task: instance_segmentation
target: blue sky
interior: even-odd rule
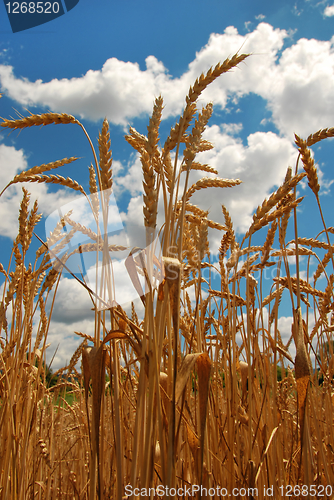
[[[16,116],[14,109],[25,115],[25,107],[35,114],[49,110],[74,114],[81,120],[95,144],[105,116],[110,120],[111,142],[113,154],[115,197],[126,221],[135,227],[141,214],[141,165],[123,136],[129,124],[145,135],[154,99],[161,93],[165,104],[160,136],[163,141],[181,113],[188,88],[201,73],[238,51],[252,53],[251,57],[231,74],[225,75],[203,94],[199,103],[214,102],[214,115],[206,133],[217,148],[204,154],[203,160],[218,169],[220,177],[240,178],[244,183],[233,190],[199,194],[194,201],[204,209],[210,209],[210,218],[222,223],[221,203],[225,203],[231,212],[236,229],[241,233],[246,229],[257,206],[283,179],[288,165],[294,166],[297,157],[293,142],[294,131],[303,137],[321,128],[334,126],[334,7],[330,1],[243,1],[228,2],[220,0],[171,1],[167,3],[145,0],[139,1],[80,0],[77,6],[61,17],[41,26],[12,34],[4,4],[0,3],[0,90],[4,95],[0,102],[0,117]],[[0,130],[0,189],[19,171],[65,157],[80,156],[80,161],[59,170],[59,174],[77,179],[88,190],[88,166],[93,159],[87,142],[78,126],[66,125],[23,130],[20,134]],[[91,317],[81,312],[88,309],[84,297],[86,292],[64,278],[50,336],[54,344],[66,337],[66,346],[76,347],[71,335],[75,328],[91,329]],[[17,214],[21,191],[13,186],[0,200],[0,227],[1,259],[5,266],[17,227]],[[332,140],[313,148],[322,183],[321,201],[326,212],[330,214],[333,201]],[[53,187],[31,185],[32,198],[38,197],[44,216],[71,199],[68,194]],[[316,235],[319,220],[311,192],[302,188],[299,193],[307,197],[301,212],[299,226],[302,234],[309,237]],[[59,347],[57,365],[66,359],[69,347]],[[78,309],[67,312],[66,305],[79,294],[83,301],[75,300]],[[219,243],[218,235],[212,236],[213,248]],[[42,224],[39,234],[44,237]]]

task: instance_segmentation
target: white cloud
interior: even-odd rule
[[[70,324],[55,322],[51,322],[47,339],[47,343],[50,344],[46,352],[47,363],[49,364],[55,352],[56,352],[52,365],[53,372],[65,366],[69,363],[75,351],[84,339],[79,336],[74,334],[74,331],[78,331],[94,336],[94,321],[84,320],[82,321],[74,322]]]
[[[243,36],[232,26],[226,28],[223,34],[212,33],[207,44],[201,49],[180,78],[172,78],[163,64],[153,55],[146,57],[146,69],[142,71],[137,63],[121,61],[115,58],[108,59],[100,70],[89,70],[81,78],[61,79],[55,78],[47,83],[40,80],[31,82],[25,78],[16,78],[13,66],[0,65],[0,78],[1,86],[8,96],[26,106],[40,105],[56,111],[66,111],[93,120],[101,119],[106,115],[111,122],[124,125],[131,119],[151,112],[153,99],[161,93],[165,101],[164,118],[180,113],[189,87],[201,73],[206,71],[224,58],[241,50],[253,54],[240,67],[221,77],[205,90],[199,103],[210,100],[222,108],[226,107],[229,98],[239,100],[242,96],[253,93],[265,99],[272,114],[272,119],[281,134],[286,135],[292,142],[294,132],[304,136],[321,127],[331,126],[334,109],[334,99],[332,91],[334,80],[333,70],[334,64],[333,39],[327,41],[300,39],[284,50],[284,41],[290,36],[286,30],[275,29],[267,23],[261,22],[253,31]]]
[[[237,135],[241,132],[242,128],[243,128],[242,123],[226,123],[222,124],[223,131],[227,134],[232,135]]]
[[[268,99],[268,105],[272,112],[273,120],[275,124],[281,132],[292,140],[294,132],[304,137],[318,129],[333,126],[334,99],[332,90],[334,83],[334,60],[333,39],[326,41],[300,39],[296,44],[283,51],[279,64],[279,69],[272,82],[272,87],[262,88],[262,97]]]
[[[63,276],[61,279],[57,290],[56,297],[52,314],[52,322],[67,324],[75,323],[81,320],[94,320],[94,312],[91,310],[93,306],[87,290],[74,279]]]
[[[324,11],[324,16],[329,17],[330,17],[334,16],[334,5],[330,6],[327,6]]]
[[[3,168],[0,168],[0,184],[3,188],[10,182],[17,173],[23,170],[27,169],[27,160],[24,154],[23,150],[17,150],[12,146],[7,146],[4,144],[0,144],[0,164]],[[4,165],[10,166],[10,168],[5,168]]]
[[[86,74],[80,78],[64,79],[59,80],[55,78],[49,82],[38,80],[31,82],[25,78],[21,79],[14,76],[13,67],[1,65],[0,76],[2,88],[6,90],[8,96],[26,106],[42,105],[56,112],[66,110],[70,113],[93,120],[97,120],[107,115],[110,120],[117,124],[126,124],[127,120],[151,110],[153,97],[159,94],[159,88],[163,89],[168,81],[168,76],[164,67],[154,56],[149,56],[146,60],[147,67],[146,71],[141,71],[137,63],[120,61],[115,58],[108,59],[100,70],[88,70]]]
[[[153,99],[161,93],[165,100],[164,117],[180,113],[190,84],[202,73],[222,59],[222,54],[231,55],[240,49],[253,54],[241,67],[220,78],[207,89],[199,101],[210,100],[224,109],[230,96],[241,97],[251,92],[263,97],[272,113],[272,118],[281,133],[293,140],[293,132],[305,135],[321,127],[331,126],[334,107],[332,91],[334,81],[333,70],[334,63],[333,40],[325,41],[301,39],[279,54],[288,35],[285,30],[275,29],[267,23],[260,23],[255,30],[245,36],[240,35],[235,27],[227,27],[223,34],[211,34],[208,43],[198,52],[186,71],[179,79],[169,76],[163,64],[152,55],[146,58],[146,68],[143,72],[136,63],[120,61],[115,58],[108,59],[99,71],[90,70],[80,78],[31,82],[26,79],[16,78],[12,66],[0,65],[0,78],[2,87],[10,97],[27,106],[41,105],[57,111],[64,110],[95,121],[106,115],[112,122],[124,125],[132,118],[151,111]]]
[[[22,187],[25,187],[31,195],[31,209],[35,199],[38,199],[39,207],[39,213],[46,215],[61,206],[78,197],[79,196],[65,189],[61,189],[55,192],[50,192],[49,188],[46,184],[28,183],[21,183],[10,186],[3,194],[0,198],[0,234],[15,239],[17,234],[18,226],[18,212],[22,197]],[[23,150],[17,150],[12,146],[7,146],[0,143],[0,185],[2,189],[11,181],[16,174],[28,168],[28,162]]]

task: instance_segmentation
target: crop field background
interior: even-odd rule
[[[33,82],[15,76],[8,60],[0,66],[0,169],[0,244],[0,500],[36,499],[217,498],[334,498],[334,294],[333,215],[331,199],[331,174],[326,171],[333,146],[332,98],[328,90],[334,65],[332,42],[302,38],[274,59],[269,44],[275,45],[276,57],[287,35],[262,21],[255,30],[243,38],[231,25],[222,35],[212,33],[209,42],[197,54],[186,75],[174,80],[152,54],[146,58],[146,73],[133,63],[109,59],[101,72],[91,70],[82,77]],[[247,134],[247,147],[240,136],[242,125],[236,122],[242,92],[250,98],[268,92],[267,117],[260,122],[268,129]],[[88,91],[91,77],[96,83],[118,73],[131,76],[94,101]],[[284,89],[290,95],[284,112],[284,91],[278,98],[279,64],[290,64],[294,74],[302,74],[304,88],[297,79]],[[265,90],[257,66],[264,72],[266,63],[277,76]],[[113,155],[131,147],[126,166]],[[157,80],[152,91],[144,93],[147,74]],[[87,105],[77,103],[71,84],[79,96],[87,89]],[[28,143],[36,145],[32,163],[25,151]],[[9,110],[9,100],[17,100],[23,108]],[[222,41],[236,50],[230,53],[221,51]],[[334,12],[328,5],[322,15],[329,20]],[[315,57],[311,72],[305,70],[307,59]],[[218,43],[220,59],[212,61],[212,53]],[[232,118],[223,123],[229,105]],[[312,104],[297,98],[311,95]],[[264,56],[249,48],[262,47]],[[89,122],[99,121],[99,132]],[[321,53],[327,65],[320,66]]]

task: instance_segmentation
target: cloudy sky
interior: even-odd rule
[[[297,156],[294,144],[294,132],[304,138],[321,128],[334,126],[334,6],[330,1],[300,0],[295,1],[225,0],[172,0],[166,3],[149,0],[136,1],[80,0],[77,6],[61,17],[41,26],[12,34],[4,3],[0,3],[0,90],[3,94],[0,104],[0,116],[8,118],[20,113],[53,111],[73,114],[81,120],[95,144],[104,117],[110,121],[115,193],[116,201],[124,221],[136,230],[142,211],[142,183],[140,162],[123,137],[130,124],[144,135],[154,100],[160,93],[164,99],[163,121],[160,135],[162,142],[182,111],[188,88],[201,73],[239,51],[252,54],[239,68],[221,77],[202,94],[198,105],[213,101],[214,114],[204,137],[215,145],[215,149],[201,154],[201,160],[217,169],[220,177],[241,179],[244,183],[232,189],[195,195],[194,202],[210,213],[210,219],[223,223],[221,203],[229,207],[235,227],[240,235],[248,226],[254,210],[283,179],[288,166],[295,166]],[[65,157],[78,156],[78,161],[60,169],[58,173],[76,179],[88,191],[88,167],[93,160],[90,148],[80,128],[74,125],[53,126],[12,132],[0,131],[0,190],[20,171]],[[77,343],[71,333],[78,328],[93,329],[89,301],[80,287],[65,276],[61,284],[51,327],[51,349],[60,344],[54,367],[68,360]],[[18,207],[22,192],[20,186],[14,185],[0,199],[0,230],[1,260],[5,266],[17,229]],[[325,211],[330,212],[332,205],[332,141],[313,147],[321,181],[321,201]],[[32,199],[38,197],[40,209],[46,217],[70,201],[74,194],[45,185],[29,185]],[[304,236],[316,236],[319,220],[311,193],[302,187],[299,194],[307,196],[300,214],[299,228]],[[220,242],[217,235],[212,237],[213,248]],[[45,239],[43,222],[38,232]]]

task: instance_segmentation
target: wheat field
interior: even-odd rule
[[[214,146],[201,137],[214,109],[211,102],[199,110],[196,101],[207,86],[249,57],[238,53],[200,76],[189,90],[182,115],[164,142],[158,137],[164,99],[156,98],[145,136],[131,127],[125,138],[140,156],[143,179],[143,212],[147,246],[139,258],[137,249],[128,249],[128,270],[144,309],[144,318],[139,318],[134,303],[129,311],[105,299],[112,296],[114,285],[111,252],[126,249],[109,244],[106,229],[108,222],[108,206],[113,186],[111,143],[108,121],[104,120],[98,140],[98,155],[82,123],[70,114],[50,113],[2,120],[1,127],[12,130],[51,124],[79,126],[92,147],[93,163],[88,167],[89,193],[77,181],[50,172],[74,161],[75,157],[33,167],[16,175],[0,194],[13,184],[24,183],[22,201],[18,212],[19,227],[9,262],[0,263],[4,284],[0,305],[0,498],[4,500],[51,499],[195,498],[334,498],[334,384],[333,334],[334,326],[332,227],[327,226],[319,198],[320,185],[311,146],[334,135],[334,129],[323,129],[304,139],[295,136],[296,164],[287,168],[285,180],[255,211],[252,222],[244,236],[235,233],[228,209],[222,204],[222,224],[211,220],[208,213],[191,202],[194,194],[203,189],[214,190],[216,201],[224,200],[224,191],[238,185],[242,180],[218,178],[213,168],[198,161],[197,154]],[[67,365],[53,374],[55,383],[51,383],[45,360],[50,323],[61,275],[71,255],[63,251],[76,231],[90,240],[75,252],[94,252],[97,266],[103,261],[104,274],[98,275],[98,295],[86,283],[83,276],[77,278],[90,296],[95,313],[95,331],[77,333],[82,342]],[[40,245],[32,261],[29,252],[36,227],[41,221],[37,201],[32,203],[26,185],[31,182],[57,184],[80,193],[88,202],[97,225],[94,231],[65,215]],[[323,224],[310,239],[298,233],[299,205],[304,202],[296,193],[303,179],[315,198]],[[278,329],[282,296],[289,300],[292,319],[290,339],[285,344]],[[219,262],[210,263],[209,232],[220,233]],[[299,263],[301,258],[318,262],[315,274],[300,278]],[[159,235],[161,246],[161,260],[154,258],[153,244]],[[203,177],[191,185],[192,170],[203,171]],[[288,225],[295,237],[287,242]],[[157,226],[158,214],[163,217],[163,225]],[[65,233],[65,223],[73,228]]]

